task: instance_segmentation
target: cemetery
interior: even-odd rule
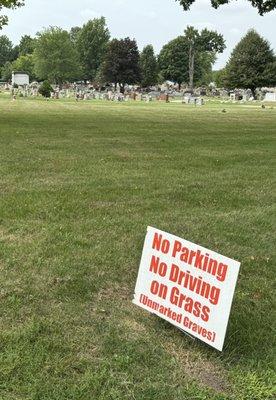
[[[198,105],[204,105],[206,101],[218,101],[234,103],[256,102],[249,90],[241,90],[229,91],[218,88],[214,89],[213,85],[204,90],[204,95],[201,95],[202,89],[196,87],[192,95],[189,91],[189,87],[184,87],[182,90],[172,89],[167,83],[144,90],[138,86],[133,86],[127,87],[124,94],[112,87],[104,88],[94,88],[92,83],[75,83],[60,86],[52,85],[53,90],[50,95],[51,98],[57,100],[61,99],[90,100],[100,100],[120,102],[131,101],[142,101],[146,102],[155,101],[165,101],[182,102],[183,104]],[[6,97],[15,95],[19,97],[39,98],[43,97],[39,92],[40,82],[35,82],[27,83],[28,78],[26,74],[18,74],[13,79],[13,83],[8,83],[0,82],[0,94]],[[276,101],[276,88],[260,88],[258,92],[258,101],[272,103]]]
[[[188,394],[210,399],[248,398],[258,392],[265,399],[273,398],[271,361],[274,353],[274,334],[271,328],[271,302],[263,299],[273,299],[273,243],[269,240],[273,211],[273,193],[272,189],[276,108],[261,108],[258,102],[243,104],[223,103],[227,113],[222,115],[220,102],[207,102],[204,107],[186,106],[178,102],[153,101],[149,103],[139,101],[117,102],[99,100],[76,102],[74,98],[45,101],[38,98],[10,100],[9,96],[0,95],[1,126],[1,238],[4,269],[1,275],[1,298],[2,338],[7,352],[21,355],[15,359],[5,358],[2,365],[7,386],[12,392],[14,383],[20,392],[39,393],[55,390],[59,398],[64,399],[79,390],[70,383],[74,375],[84,399],[91,394],[96,398],[103,387],[125,398],[150,390],[148,384],[137,383],[136,378],[141,363],[150,363],[150,368],[141,373],[161,398]],[[242,261],[242,275],[239,280],[222,357],[175,329],[130,304],[139,263],[145,227],[149,222],[182,235]],[[179,320],[183,309],[190,310],[192,302],[183,298],[190,292],[183,285],[195,285],[190,275],[176,276],[176,266],[172,278],[177,289],[172,294],[172,302],[182,305],[160,308],[160,316]],[[181,326],[207,341],[209,332],[194,315],[197,305],[181,319]],[[214,308],[217,292],[205,283],[201,305]],[[141,299],[153,310],[160,306],[157,296]],[[29,376],[30,365],[35,381],[28,389],[23,388]],[[112,374],[122,378],[127,376],[131,383],[114,381]],[[224,270],[217,270],[216,276],[222,280]],[[198,371],[209,369],[209,378]],[[15,377],[12,371],[15,367],[21,373]],[[93,376],[93,385],[89,379],[88,370]],[[180,311],[173,315],[176,306]],[[160,367],[163,372],[160,382]]]
[[[0,400],[275,400],[275,215],[276,55],[265,30],[243,28],[234,37],[225,65],[217,68],[216,61],[229,46],[229,33],[210,27],[199,29],[198,14],[189,10],[194,8],[203,16],[209,6],[213,13],[229,12],[232,27],[243,4],[233,1],[163,0],[154,14],[149,12],[156,2],[141,2],[151,19],[152,43],[160,35],[159,49],[150,44],[141,47],[141,38],[147,31],[144,15],[135,26],[129,23],[134,3],[113,1],[97,2],[97,10],[103,12],[105,3],[113,10],[112,21],[86,10],[78,21],[77,12],[86,2],[60,1],[66,13],[58,14],[60,4],[47,1],[48,11],[35,35],[23,25],[17,23],[18,41],[9,39],[9,27],[20,12],[39,13],[33,19],[33,32],[44,5],[41,1],[0,0],[0,212]],[[246,0],[246,10],[253,8],[257,22],[276,12],[271,2]],[[168,23],[176,26],[178,12],[194,25],[184,24],[176,38],[164,29],[164,16],[175,15]],[[54,26],[51,13],[69,19],[65,29]],[[117,22],[129,37],[113,37]],[[116,21],[121,12],[124,24]]]

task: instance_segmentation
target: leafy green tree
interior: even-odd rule
[[[7,61],[1,69],[1,78],[5,81],[7,82],[11,80],[12,76],[13,67],[11,62],[9,61]]]
[[[252,5],[252,6],[257,8],[260,14],[261,15],[262,15],[275,9],[276,8],[276,4],[275,0],[248,0]],[[216,9],[221,5],[230,3],[233,0],[210,0],[212,7],[216,8]],[[184,10],[189,10],[191,5],[197,0],[175,0],[178,2],[183,6]]]
[[[213,71],[212,75],[212,79],[218,88],[222,88],[226,86],[226,70],[227,69],[223,68],[222,69],[214,71]]]
[[[178,83],[180,89],[180,87],[183,82],[188,82],[189,58],[189,48],[187,40],[184,36],[179,36],[168,43],[163,47],[160,53],[158,58],[160,70],[161,75],[164,80],[169,80]]]
[[[60,84],[66,81],[71,81],[77,78],[79,73],[79,67],[77,53],[72,43],[68,32],[58,27],[51,27],[38,34],[34,55],[35,66],[34,71],[36,76],[40,79],[45,80],[45,79]]]
[[[15,61],[19,56],[19,46],[17,45],[12,48],[11,56],[10,60],[13,61]]]
[[[106,81],[114,83],[119,84],[123,92],[125,84],[134,84],[140,82],[141,76],[140,72],[139,59],[139,52],[138,47],[136,41],[129,38],[119,40],[114,38],[109,44],[103,64],[102,69],[102,73]]]
[[[1,12],[3,8],[12,9],[16,8],[20,6],[24,5],[24,0],[0,0],[0,12]],[[0,15],[0,29],[2,29],[2,27],[8,23],[8,19],[7,16]]]
[[[28,35],[24,35],[23,37],[22,35],[19,45],[19,55],[21,56],[25,56],[28,54],[33,54],[34,50],[35,50],[36,40],[36,39]]]
[[[51,91],[52,93],[54,91],[50,83],[49,83],[46,79],[39,88],[38,92],[44,97],[46,98],[50,98],[51,95]]]
[[[93,80],[97,74],[99,68],[103,60],[107,47],[110,38],[110,34],[106,24],[105,18],[101,17],[88,21],[77,34],[76,40],[76,44],[81,64],[82,65],[85,78],[88,79]],[[76,29],[73,33],[73,39],[76,32]]]
[[[82,30],[82,28],[77,26],[76,27],[72,27],[70,31],[70,37],[73,44],[76,45],[78,40],[78,37],[79,35]]]
[[[268,41],[263,38],[254,30],[250,30],[240,41],[233,51],[229,60],[226,66],[226,83],[229,88],[250,88],[255,98],[256,88],[264,86],[274,85],[276,83],[275,68],[275,57],[273,51],[270,47]]]
[[[222,35],[214,31],[210,31],[207,29],[205,29],[200,32],[193,27],[192,26],[188,26],[184,33],[184,34],[189,46],[189,88],[193,91],[194,84],[195,64],[197,55],[204,53],[209,53],[210,55],[223,52],[225,48],[225,42]]]
[[[212,52],[199,52],[197,56],[197,67],[195,70],[195,84],[198,86],[204,85],[204,86],[208,85],[212,82],[213,76],[212,67],[216,60],[216,55]]]
[[[179,84],[179,89],[182,83],[188,84],[190,80],[189,69],[190,71],[190,43],[187,36],[180,36],[171,41],[163,47],[159,55],[159,64],[161,75],[165,80],[170,80]],[[201,47],[197,46],[194,51],[193,66],[193,81],[198,85],[207,84],[211,81],[212,75],[211,76],[212,66],[215,61],[216,57],[214,52],[205,50]]]
[[[0,38],[0,68],[8,61],[12,61],[13,51],[13,45],[6,35],[1,35]]]
[[[103,85],[107,83],[105,79],[105,77],[103,71],[104,64],[102,63],[100,67],[97,72],[97,76],[96,74],[94,81],[96,85]]]
[[[13,62],[12,66],[14,71],[22,71],[29,74],[30,79],[32,82],[32,80],[36,79],[35,73],[34,71],[35,65],[34,58],[33,54],[26,54],[28,55],[23,55]]]
[[[152,85],[155,85],[158,81],[158,65],[156,57],[154,53],[153,45],[149,45],[145,47],[144,48],[140,55],[140,59],[141,79],[141,83],[143,87],[148,87]]]

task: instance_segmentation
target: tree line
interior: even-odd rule
[[[226,67],[222,70],[213,74],[212,70],[217,54],[223,52],[225,48],[225,42],[223,36],[217,32],[206,29],[200,31],[191,26],[186,29],[183,34],[165,44],[157,57],[152,45],[147,45],[140,53],[135,39],[126,38],[122,39],[112,39],[104,17],[90,20],[81,27],[73,27],[69,32],[59,27],[50,27],[40,32],[33,38],[27,35],[22,37],[18,46],[13,46],[12,42],[4,35],[0,36],[0,67],[2,80],[6,81],[10,80],[12,71],[23,71],[29,74],[31,80],[48,80],[53,83],[59,84],[81,80],[85,80],[102,85],[109,83],[113,83],[120,86],[123,90],[125,84],[137,84],[146,88],[168,80],[175,82],[180,86],[185,83],[192,91],[194,86],[206,85],[215,80],[219,87],[236,88],[250,88],[254,94],[258,86],[276,85],[276,60],[275,55],[268,42],[253,30],[250,30],[234,49]]]
[[[114,82],[122,87],[126,84],[139,84],[144,87],[152,86],[165,80],[172,80],[179,84],[188,83],[192,89],[195,83],[201,85],[211,80],[212,66],[216,58],[216,53],[224,51],[225,45],[222,35],[206,29],[200,32],[192,27],[188,27],[183,35],[165,45],[158,56],[156,56],[152,45],[147,45],[140,53],[135,39],[126,38],[122,39],[110,39],[110,33],[104,17],[90,20],[81,27],[74,27],[69,31],[56,27],[50,27],[37,34],[34,39],[24,34],[18,46],[13,46],[10,40],[5,36],[0,36],[0,64],[2,80],[10,80],[12,70],[28,72],[31,79],[46,80],[59,84],[68,81],[84,80],[101,83]]]

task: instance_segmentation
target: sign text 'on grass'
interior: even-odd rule
[[[137,281],[133,303],[155,314],[168,321],[182,330],[198,338],[213,347],[222,352],[232,302],[240,266],[240,263],[190,242],[154,228],[148,227]]]

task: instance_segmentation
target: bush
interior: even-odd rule
[[[53,92],[54,91],[52,87],[48,81],[44,81],[40,87],[38,91],[43,97],[48,98],[51,96],[51,92]]]

